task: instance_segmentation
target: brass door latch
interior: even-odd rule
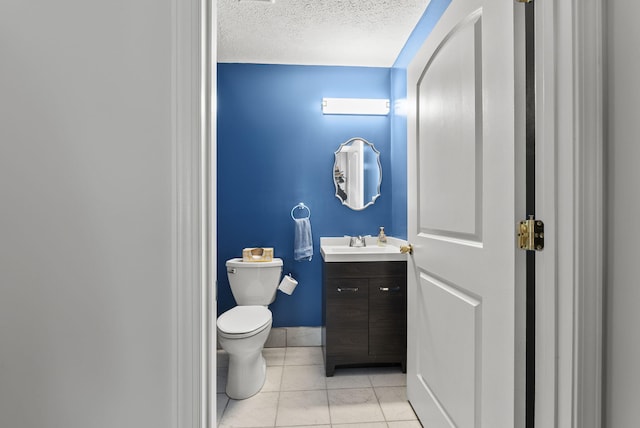
[[[413,246],[410,244],[406,244],[408,245],[402,245],[400,248],[400,252],[404,254],[413,254]]]

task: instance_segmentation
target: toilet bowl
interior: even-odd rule
[[[216,321],[219,344],[229,355],[229,362],[226,392],[229,397],[235,399],[248,398],[261,390],[266,378],[266,364],[262,354],[262,349],[270,333],[272,322],[272,315],[267,306],[274,301],[281,275],[283,262],[277,258],[264,262],[245,262],[241,257],[226,261],[227,273],[232,293],[238,306],[221,314]]]
[[[226,393],[232,399],[244,399],[252,396],[261,390],[266,378],[266,363],[262,355],[262,350],[271,329],[272,321],[272,315],[268,308],[263,306],[237,306],[222,314],[216,322],[218,338],[220,345],[229,354],[229,363],[227,380]]]

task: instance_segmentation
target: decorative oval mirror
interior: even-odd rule
[[[373,204],[380,195],[380,189],[382,178],[382,171],[380,161],[380,154],[373,144],[361,138],[353,138],[340,145],[335,154],[335,159],[333,176],[336,192],[335,196],[345,205],[354,210],[361,210]]]

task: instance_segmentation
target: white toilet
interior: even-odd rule
[[[266,363],[262,355],[262,350],[271,329],[272,315],[267,306],[274,301],[281,276],[283,262],[278,257],[268,262],[244,262],[242,258],[234,258],[226,262],[227,272],[233,296],[238,305],[220,315],[217,320],[217,335],[220,345],[229,355],[229,363],[226,392],[229,397],[235,399],[245,399],[260,391],[264,383],[266,375]]]

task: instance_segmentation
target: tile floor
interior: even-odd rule
[[[333,377],[325,377],[321,347],[290,347],[286,348],[265,348],[263,354],[267,362],[267,378],[262,391],[247,400],[231,400],[224,394],[228,361],[226,353],[220,349],[217,354],[217,414],[218,427],[224,428],[267,427],[282,427],[297,428],[304,427],[327,428],[421,428],[420,424],[406,398],[406,375],[402,373],[399,367],[373,368],[339,368]]]

